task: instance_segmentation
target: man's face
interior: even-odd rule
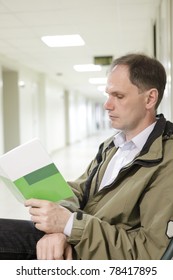
[[[108,112],[109,117],[113,128],[119,129],[127,133],[135,134],[139,133],[143,128],[141,130],[140,126],[145,122],[146,110],[146,104],[147,100],[145,92],[139,94],[139,89],[134,85],[131,82],[129,78],[129,73],[127,65],[117,65],[109,75],[106,88],[106,93],[108,94],[108,98],[104,106],[104,107]]]

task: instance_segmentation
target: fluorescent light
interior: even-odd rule
[[[85,44],[84,40],[82,39],[80,35],[76,34],[72,35],[61,35],[49,36],[45,36],[41,37],[41,39],[47,46],[52,47],[64,47],[77,46],[81,46]]]
[[[103,77],[105,78],[91,78],[89,79],[89,83],[97,85],[95,84],[106,84],[107,80],[107,78]]]
[[[76,71],[81,72],[86,72],[97,71],[101,71],[102,67],[100,65],[88,64],[82,64],[80,65],[74,65],[73,67]]]

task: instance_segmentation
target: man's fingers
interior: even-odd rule
[[[28,207],[28,206],[41,208],[42,207],[45,205],[47,205],[51,203],[52,202],[46,201],[48,200],[44,200],[32,198],[25,201],[25,206]]]
[[[67,260],[72,260],[72,248],[70,244],[68,244],[66,250],[65,248],[64,259]]]
[[[66,238],[63,234],[59,235],[55,234],[45,234],[37,243],[36,249],[37,253],[37,259],[42,260],[63,260],[64,258],[64,253],[66,246]]]

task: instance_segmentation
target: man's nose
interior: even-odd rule
[[[104,104],[104,109],[107,110],[113,110],[113,103],[112,103],[110,98],[108,98]]]

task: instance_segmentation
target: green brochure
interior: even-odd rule
[[[73,193],[70,187],[65,180],[43,147],[38,139],[34,139],[19,146],[8,152],[0,157],[0,184],[3,183],[11,190],[18,200],[23,202],[26,199],[35,198],[52,201],[56,202],[73,196]]]

